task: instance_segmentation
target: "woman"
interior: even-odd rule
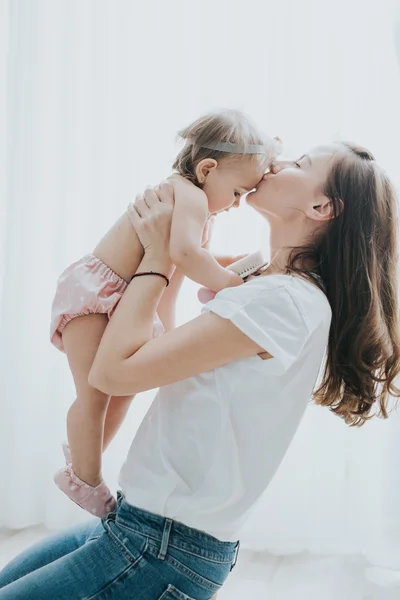
[[[110,598],[206,600],[219,590],[237,560],[239,530],[249,511],[271,480],[297,428],[314,387],[326,348],[325,371],[314,397],[319,404],[327,406],[350,425],[361,425],[376,412],[387,417],[389,394],[400,395],[393,382],[400,369],[396,265],[396,198],[389,180],[366,149],[340,144],[315,149],[295,162],[278,162],[246,201],[270,223],[271,263],[264,271],[241,286],[223,290],[205,306],[201,317],[152,340],[153,317],[172,267],[168,251],[173,200],[171,188],[163,184],[157,195],[150,189],[136,201],[136,229],[145,251],[143,260],[105,332],[90,375],[91,384],[108,394],[124,396],[160,386],[159,392],[138,431],[121,472],[117,510],[101,522],[77,527],[35,546],[9,564],[0,576],[0,600],[23,598],[35,599]]]

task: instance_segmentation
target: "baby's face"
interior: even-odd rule
[[[253,156],[243,158],[222,160],[216,168],[209,173],[206,181],[202,189],[206,194],[208,198],[209,212],[215,214],[222,211],[227,210],[233,206],[238,206],[241,196],[254,189],[264,175],[264,170]]]

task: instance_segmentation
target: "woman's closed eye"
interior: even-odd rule
[[[295,164],[297,168],[302,168],[306,165],[310,165],[308,166],[312,167],[312,162],[310,156],[306,154],[305,154],[295,161],[294,160],[294,164]],[[304,159],[308,160],[306,161],[308,162],[304,163]],[[300,161],[303,161],[302,165],[301,163],[300,165]]]

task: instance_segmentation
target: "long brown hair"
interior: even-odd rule
[[[314,394],[315,403],[328,407],[351,426],[361,426],[375,415],[387,418],[390,395],[400,397],[400,391],[394,382],[400,371],[400,352],[398,286],[398,214],[396,193],[386,173],[378,166],[372,154],[363,148],[350,144],[342,144],[347,151],[337,154],[325,185],[324,194],[332,200],[334,215],[322,237],[307,247],[293,249],[287,272],[298,272],[317,282],[321,280],[332,309],[332,318],[325,367],[321,382]],[[304,269],[304,265],[310,258],[316,266],[311,270]]]

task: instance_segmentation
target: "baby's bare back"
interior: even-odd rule
[[[92,253],[103,262],[125,281],[129,282],[136,271],[143,256],[143,248],[130,221],[128,212],[125,212],[103,237]],[[191,211],[200,201],[202,205],[207,202],[204,193],[190,182],[177,174],[173,174],[168,179],[174,190],[175,204],[174,215],[177,211],[184,230],[184,222],[189,218]],[[204,223],[200,228],[199,235],[201,239],[201,233]],[[207,211],[205,207],[204,212],[204,222]],[[178,205],[178,211],[175,210]]]
[[[116,222],[103,237],[95,248],[93,254],[102,261],[119,276],[126,281],[129,282],[136,271],[143,255],[143,248],[131,223],[127,212],[125,212]]]

